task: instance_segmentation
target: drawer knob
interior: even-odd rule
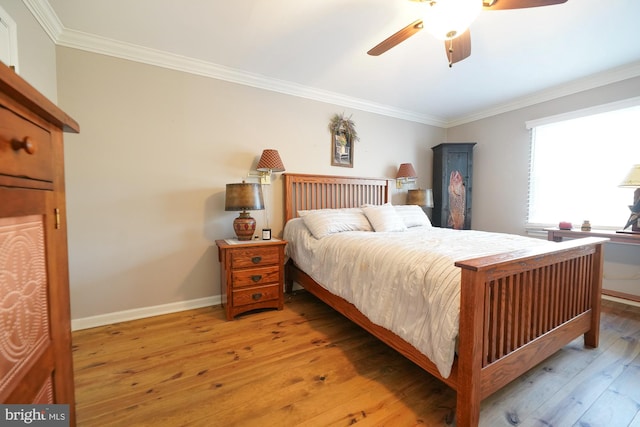
[[[258,282],[262,279],[262,275],[253,275],[252,274],[251,279],[253,282]]]
[[[261,256],[255,256],[251,258],[252,263],[257,264],[261,262],[262,258]]]
[[[255,293],[253,294],[252,295],[252,299],[255,301],[259,300],[262,296],[262,293]]]
[[[15,151],[19,151],[19,150],[23,149],[27,154],[32,155],[36,152],[36,148],[30,137],[25,137],[22,141],[18,141],[14,140],[12,143],[12,146]]]

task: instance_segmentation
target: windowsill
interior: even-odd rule
[[[560,241],[564,238],[573,239],[585,237],[604,237],[610,239],[609,243],[614,243],[634,245],[640,245],[640,234],[628,233],[618,233],[617,230],[593,229],[589,231],[582,231],[576,228],[569,230],[561,230],[556,227],[552,227],[547,229],[549,240]]]
[[[557,224],[549,224],[545,225],[541,224],[525,224],[525,234],[530,237],[544,239],[548,239],[548,229],[557,229]],[[603,226],[598,226],[596,227],[592,227],[592,230],[597,231],[602,231],[614,233],[616,231],[621,229],[621,227]],[[580,226],[578,226],[567,231],[579,232],[581,231]],[[612,242],[610,243],[620,243],[618,242]]]

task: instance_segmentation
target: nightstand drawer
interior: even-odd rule
[[[240,244],[230,243],[225,240],[215,240],[218,247],[218,258],[221,264],[220,272],[221,302],[225,309],[227,320],[232,320],[236,315],[259,309],[265,309],[272,308],[282,310],[284,302],[284,266],[285,260],[284,251],[287,241],[275,239],[270,241],[252,241]]]
[[[235,269],[237,268],[256,267],[264,266],[272,264],[277,264],[279,260],[279,254],[277,249],[272,247],[250,247],[248,248],[236,249],[231,252],[231,267]]]
[[[268,267],[238,270],[232,270],[232,282],[234,288],[238,287],[263,285],[276,282],[279,282],[280,276],[280,268],[278,265],[268,266]]]
[[[233,290],[233,306],[239,306],[248,305],[271,300],[278,300],[280,297],[280,284],[275,284],[273,285],[256,287],[252,288],[247,288],[240,290]]]
[[[53,158],[49,132],[6,109],[0,106],[0,174],[43,181],[53,182]]]

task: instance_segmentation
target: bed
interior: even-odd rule
[[[319,284],[290,257],[285,268],[286,291],[291,292],[295,282],[455,390],[457,394],[456,415],[457,426],[478,426],[480,413],[480,401],[536,365],[582,334],[586,347],[598,347],[603,256],[603,244],[608,239],[586,238],[566,242],[541,245],[474,258],[455,261],[454,265],[459,271],[459,311],[455,355],[447,375],[428,357],[406,339],[370,319],[351,301],[327,290],[328,286]],[[284,174],[285,224],[310,210],[356,208],[367,205],[384,205],[390,202],[390,180],[385,179],[299,174]]]

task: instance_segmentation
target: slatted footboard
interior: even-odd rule
[[[481,400],[502,387],[551,355],[577,337],[584,334],[585,346],[594,347],[598,346],[603,256],[602,245],[608,239],[586,238],[564,243],[551,250],[536,249],[474,259],[455,263],[462,269],[461,288],[461,307],[458,362],[458,402],[457,411],[458,425],[477,425]]]
[[[456,262],[461,269],[461,305],[458,353],[449,378],[442,378],[434,364],[412,346],[390,331],[371,322],[349,302],[329,292],[301,270],[291,261],[287,264],[285,281],[289,292],[296,281],[338,311],[456,390],[457,396],[456,418],[458,427],[478,426],[481,400],[533,367],[579,336],[584,334],[585,346],[598,346],[603,256],[603,243],[609,239],[586,238],[559,243],[550,247],[519,251]],[[390,197],[389,180],[381,179],[285,174],[285,222],[298,216],[298,210],[312,209],[354,207],[369,203],[380,204],[388,202]]]

